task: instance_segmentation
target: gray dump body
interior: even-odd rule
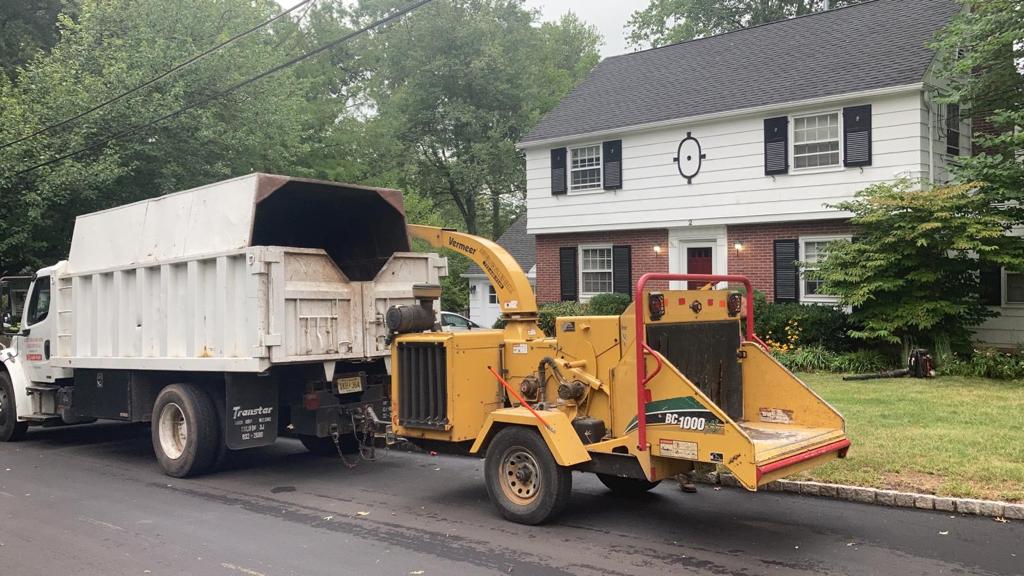
[[[57,310],[56,344],[51,363],[56,368],[73,368],[261,372],[276,364],[381,358],[388,354],[384,313],[391,304],[414,304],[414,284],[437,284],[446,271],[446,260],[435,255],[410,252],[400,192],[262,174],[254,174],[77,218],[69,259],[56,267],[50,283]]]

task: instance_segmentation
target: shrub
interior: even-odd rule
[[[938,365],[937,369],[942,373],[952,375],[1010,380],[1015,379],[1024,379],[1024,349],[1013,352],[1002,352],[992,349],[980,349],[975,351],[969,357],[951,356],[942,364]]]
[[[809,346],[801,348],[786,350],[773,350],[773,355],[787,368],[792,371],[831,371],[836,361],[837,355],[822,346]]]
[[[599,315],[618,316],[622,314],[632,301],[631,297],[627,294],[615,293],[604,293],[593,296],[590,300],[588,306],[588,314],[593,315]]]
[[[893,368],[899,363],[893,355],[877,350],[864,349],[840,354],[836,357],[832,367],[832,371],[858,374],[882,372]]]
[[[835,352],[845,352],[851,350],[855,344],[848,334],[853,327],[847,314],[841,309],[832,306],[789,303],[768,303],[763,293],[755,291],[755,330],[762,339],[790,347],[819,346]]]
[[[555,321],[558,316],[576,316],[588,314],[588,308],[587,304],[573,301],[559,302],[542,304],[539,311],[538,324],[547,336],[555,336]]]

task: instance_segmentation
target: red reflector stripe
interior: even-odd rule
[[[686,298],[684,297],[682,297],[678,299],[678,304],[681,305],[685,305],[686,303]]]
[[[709,306],[713,306],[714,304],[714,299],[709,298],[708,300],[707,298],[707,305]]]

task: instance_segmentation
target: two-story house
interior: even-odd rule
[[[602,292],[628,292],[638,276],[647,271],[743,274],[775,302],[835,303],[795,262],[812,267],[830,241],[855,234],[846,214],[832,207],[871,184],[901,177],[944,183],[951,158],[970,153],[970,125],[955,106],[937,102],[944,89],[935,74],[930,40],[960,9],[955,0],[873,0],[847,7],[668,46],[607,58],[520,142],[527,161],[528,232],[537,236],[536,283],[540,302],[583,299]],[[1024,277],[1001,274],[998,303],[1012,315],[1020,299]],[[1024,338],[1019,319],[980,337],[998,343]]]

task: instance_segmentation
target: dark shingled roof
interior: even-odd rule
[[[527,217],[523,215],[509,226],[507,230],[498,238],[497,243],[509,252],[519,264],[525,274],[536,264],[536,241],[534,236],[527,234]],[[483,275],[483,271],[475,264],[471,264],[464,274],[469,275]]]
[[[863,3],[705,38],[605,59],[524,138],[523,142],[560,138],[663,121],[921,82],[933,59],[933,53],[926,45],[960,8],[954,0],[874,0]]]

